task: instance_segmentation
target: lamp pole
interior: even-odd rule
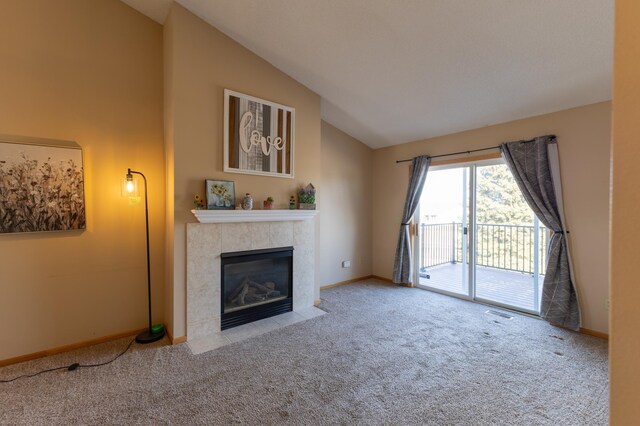
[[[147,181],[145,175],[140,172],[129,169],[128,170],[126,178],[128,182],[133,182],[133,174],[139,175],[143,178],[144,184],[145,214],[146,236],[147,275],[148,293],[148,330],[137,335],[136,342],[144,344],[154,342],[164,337],[165,333],[164,329],[161,325],[154,333],[154,328],[152,322],[152,311],[151,288],[150,265],[150,248],[149,233],[148,202]]]

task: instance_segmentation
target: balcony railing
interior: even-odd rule
[[[546,250],[550,235],[549,230],[543,226],[531,226],[492,224],[477,224],[476,233],[476,265],[524,273],[543,273],[546,265]],[[463,223],[450,223],[426,224],[420,225],[421,241],[420,253],[421,269],[449,263],[459,263],[463,261],[463,250],[467,249]]]

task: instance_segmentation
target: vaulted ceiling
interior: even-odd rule
[[[613,0],[272,0],[177,0],[180,4],[321,96],[323,119],[370,146],[376,148],[485,126],[611,99],[611,85],[613,58]],[[172,0],[122,0],[162,24]]]

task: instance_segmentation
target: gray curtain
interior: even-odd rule
[[[426,178],[431,157],[425,156],[414,157],[412,161],[411,173],[400,227],[400,231],[396,250],[393,274],[393,283],[407,283],[411,282],[412,274],[412,257],[411,253],[410,222],[419,202]]]
[[[519,141],[501,144],[502,154],[528,204],[540,220],[548,228],[553,231],[548,247],[547,263],[542,292],[541,309],[540,316],[551,323],[576,330],[580,328],[581,320],[578,300],[572,270],[563,211],[556,141],[555,136],[542,136],[529,141]]]

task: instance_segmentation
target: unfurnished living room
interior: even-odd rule
[[[640,145],[640,4],[635,0],[234,0],[0,0],[0,425],[133,424],[412,425],[636,425],[640,416],[640,289],[637,278],[640,199],[637,174]]]

